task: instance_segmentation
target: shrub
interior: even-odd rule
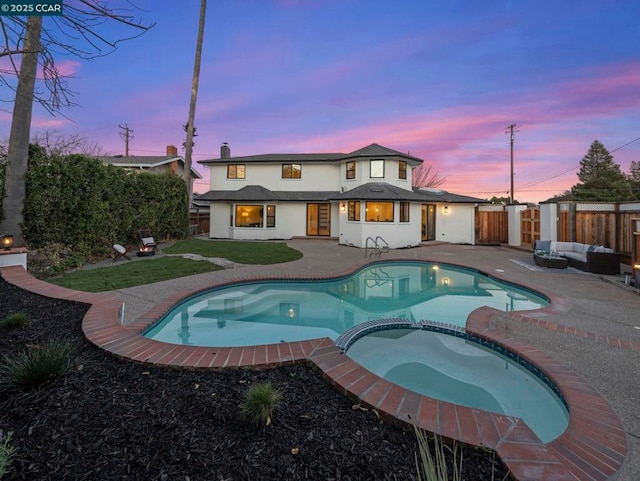
[[[71,354],[73,347],[69,342],[54,340],[38,346],[32,346],[26,351],[16,355],[4,357],[0,363],[0,390],[6,391],[36,387],[63,375],[69,367]]]
[[[3,319],[0,323],[0,327],[9,330],[16,329],[22,327],[26,324],[27,320],[27,314],[18,312],[20,313],[14,313],[9,315]]]
[[[12,432],[8,432],[5,436],[0,429],[0,479],[7,473],[15,452],[15,448],[9,444],[12,436]]]
[[[281,394],[278,390],[274,389],[270,382],[256,384],[249,388],[245,396],[245,400],[242,406],[242,411],[248,420],[252,423],[258,425],[264,423],[269,426],[273,413],[278,406],[281,398]]]
[[[52,156],[36,165],[31,165],[26,176],[25,223],[23,228],[29,247],[38,249],[51,244],[65,243],[78,258],[65,259],[65,267],[73,267],[83,259],[97,254],[114,243],[133,244],[137,243],[137,229],[144,227],[151,228],[156,239],[185,237],[189,224],[188,193],[186,184],[181,177],[170,174],[133,173],[111,165],[103,165],[99,160],[76,155],[62,157]]]

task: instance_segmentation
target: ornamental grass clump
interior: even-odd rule
[[[19,312],[18,313],[14,313],[7,316],[0,322],[0,327],[7,330],[11,330],[23,327],[27,321],[27,314]]]
[[[419,481],[449,481],[447,461],[447,450],[451,456],[452,481],[462,481],[462,456],[458,459],[459,448],[454,444],[453,448],[447,447],[437,435],[433,437],[433,455],[431,452],[431,448],[428,436],[425,431],[420,429],[414,424],[414,430],[418,443],[418,447],[419,453],[416,453],[416,470]]]
[[[7,432],[5,436],[0,429],[0,480],[8,472],[9,468],[14,456],[15,452],[15,448],[10,444],[13,432]]]
[[[245,395],[245,400],[241,407],[243,413],[250,422],[257,425],[264,424],[269,425],[275,410],[278,406],[281,399],[281,393],[272,386],[270,382],[266,382],[256,384],[249,388]]]
[[[53,340],[42,344],[31,346],[24,352],[10,356],[6,356],[0,360],[0,391],[7,391],[30,388],[39,386],[63,375],[69,367],[73,346],[67,341]]]

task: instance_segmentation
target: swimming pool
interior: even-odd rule
[[[489,306],[501,310],[530,310],[548,306],[548,301],[535,293],[500,281],[474,270],[455,266],[425,262],[390,261],[371,264],[350,276],[331,280],[297,281],[278,280],[237,284],[212,290],[191,298],[177,305],[158,322],[143,333],[145,337],[173,344],[232,347],[297,341],[326,337],[335,339],[345,330],[369,320],[385,318],[403,318],[414,322],[425,319],[464,326],[469,313],[478,307]]]
[[[384,379],[418,393],[447,402],[521,418],[543,443],[547,443],[561,435],[568,426],[569,416],[566,406],[548,383],[514,360],[487,347],[461,337],[426,330],[401,328],[372,332],[358,339],[349,346],[346,352],[349,357]]]

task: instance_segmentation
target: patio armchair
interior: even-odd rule
[[[157,251],[158,247],[151,233],[150,229],[140,229],[138,232],[142,246],[142,250],[152,251],[153,252]]]
[[[112,244],[112,249],[115,253],[115,255],[113,259],[113,262],[115,262],[120,258],[122,257],[128,260],[132,260],[131,259],[127,254],[126,248],[120,244]]]

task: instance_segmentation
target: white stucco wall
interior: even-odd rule
[[[420,245],[421,239],[421,204],[410,204],[409,222],[399,222],[399,202],[394,203],[394,222],[365,222],[365,202],[361,202],[360,222],[347,221],[347,211],[339,211],[339,244],[352,245],[356,247],[365,248],[367,244],[367,238],[371,237],[374,241],[379,235],[392,248],[402,248]],[[374,245],[371,240],[369,246]]]
[[[436,240],[453,243],[470,244],[475,244],[475,206],[466,204],[446,204],[437,204],[436,221]],[[448,213],[444,213],[445,207],[448,207]]]
[[[230,226],[230,218],[231,206],[227,204],[215,203],[211,205],[210,238],[223,238],[249,240],[290,239],[297,236],[307,236],[306,218],[307,210],[307,203],[296,202],[272,203],[267,203],[276,206],[276,212],[275,227],[240,227]],[[339,221],[339,205],[334,203],[331,207],[331,231],[330,236],[337,236]],[[255,203],[246,203],[251,205]]]
[[[227,179],[227,164],[210,166],[210,190],[237,190],[250,185],[260,185],[270,190],[283,191],[339,191],[339,167],[335,164],[327,164],[305,163],[301,165],[301,179],[282,179],[282,164],[287,162],[278,163],[257,163],[245,164],[245,179]]]
[[[412,174],[412,168],[410,164],[407,165],[407,179],[399,179],[399,161],[403,159],[391,158],[385,158],[384,178],[370,178],[370,160],[375,160],[374,158],[368,159],[361,159],[356,161],[356,175],[355,179],[346,179],[346,162],[339,164],[339,173],[340,187],[341,191],[347,191],[364,184],[372,182],[383,182],[408,190],[412,190],[411,184]]]
[[[26,271],[27,267],[27,253],[26,249],[18,249],[20,250],[15,250],[10,253],[3,253],[0,256],[0,268],[4,267],[17,266],[22,266]]]
[[[558,240],[558,205],[554,203],[540,204],[540,240]]]
[[[525,204],[507,205],[508,225],[508,244],[514,246],[520,246],[522,238],[521,231],[521,212],[529,207]]]

